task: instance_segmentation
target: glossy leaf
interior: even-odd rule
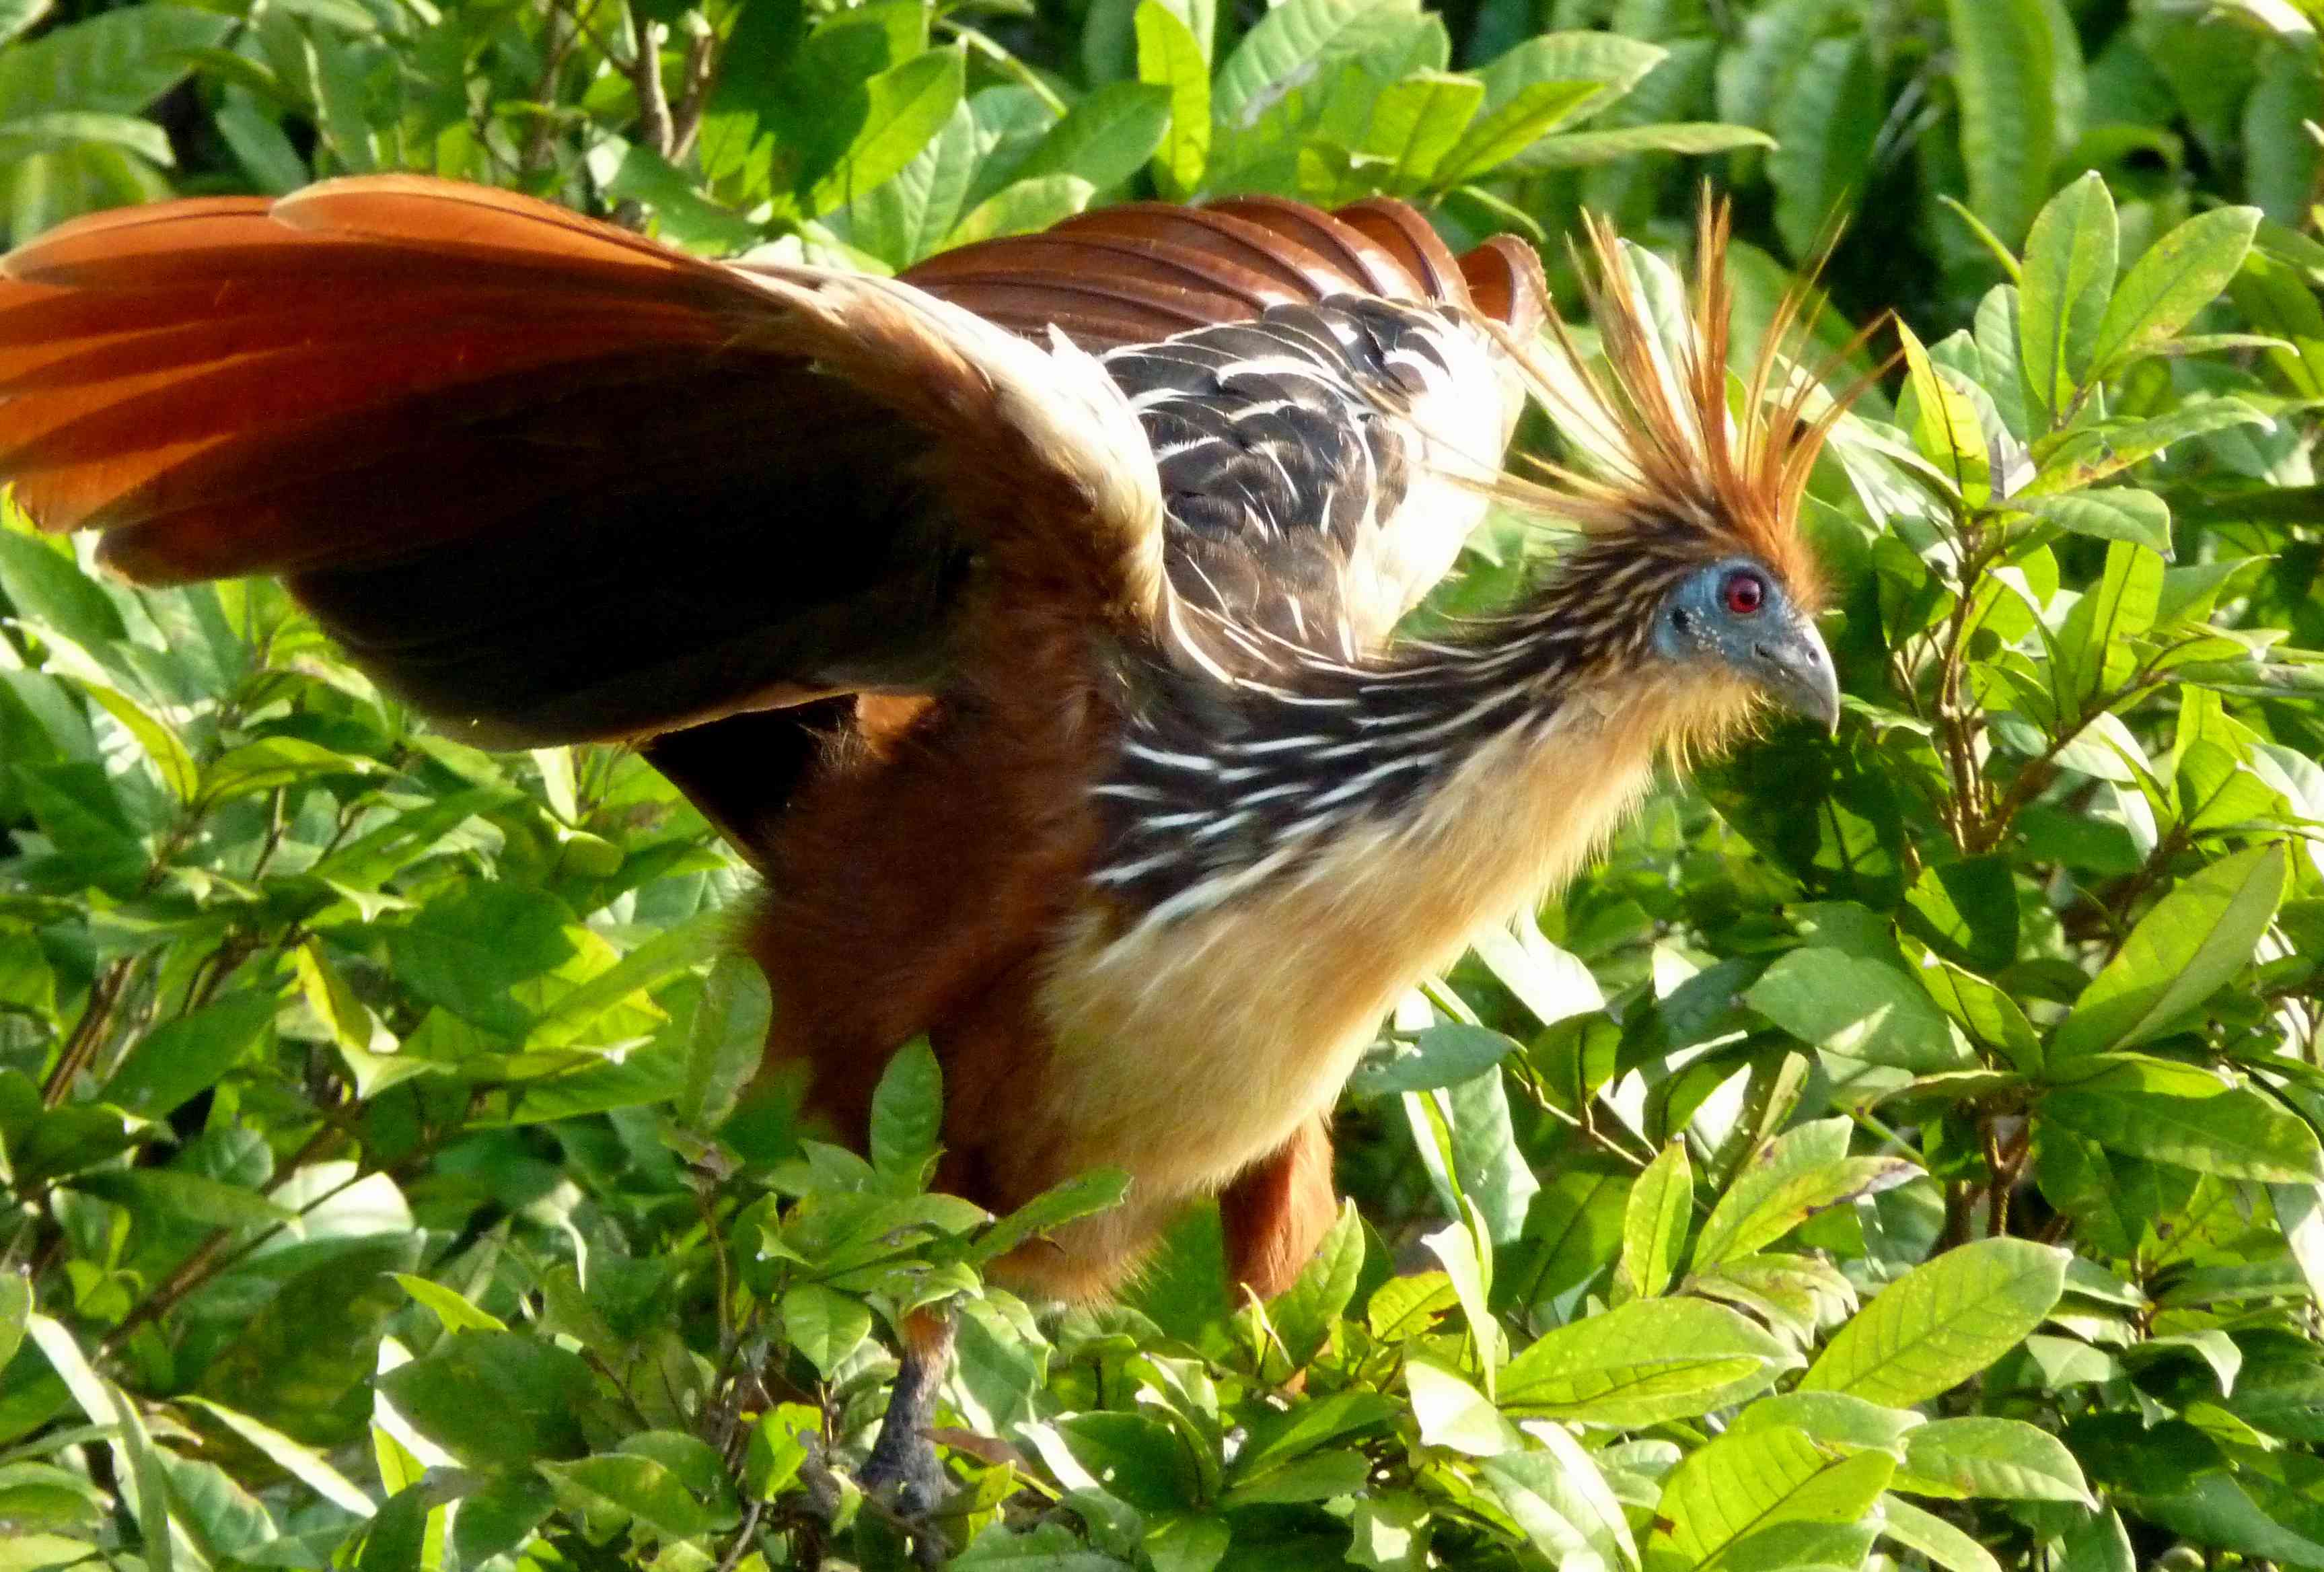
[[[1906,1406],[1936,1396],[1992,1364],[2042,1322],[2062,1292],[2066,1255],[2058,1250],[2015,1239],[1996,1238],[1963,1245],[1917,1267],[1884,1289],[1834,1336],[1803,1377],[1801,1391],[1839,1391],[1891,1406]]]

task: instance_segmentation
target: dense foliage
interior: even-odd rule
[[[1296,1290],[1265,1308],[1226,1302],[1212,1217],[1193,1218],[1129,1307],[1045,1318],[978,1280],[981,1261],[1117,1193],[1096,1174],[1005,1220],[926,1192],[942,1086],[925,1049],[897,1060],[863,1157],[800,1138],[779,1095],[743,1098],[770,1004],[753,969],[714,957],[748,882],[672,791],[632,755],[598,749],[492,757],[415,726],[263,583],[137,593],[88,572],[86,548],[0,529],[0,1567],[729,1567],[904,1560],[910,1530],[850,1482],[884,1394],[897,1316],[946,1302],[961,1327],[945,1438],[962,1490],[935,1530],[973,1566],[1595,1567],[2324,1566],[2324,502],[2310,465],[2324,369],[2317,0],[1484,0],[1431,14],[1399,0],[1093,0],[1084,7],[761,0],[231,0],[115,7],[1,0],[0,174],[17,239],[81,210],[178,191],[281,190],[341,171],[412,168],[525,187],[711,251],[764,245],[879,268],[1141,193],[1408,194],[1459,238],[1509,227],[1560,246],[1583,203],[1675,247],[1705,174],[1738,195],[1746,340],[1839,216],[1830,341],[1893,302],[1905,357],[1839,432],[1811,518],[1840,592],[1829,628],[1850,697],[1836,739],[1782,728],[1653,806],[1566,896],[1410,1002],[1347,1095],[1341,1183],[1356,1199]],[[1555,544],[1505,518],[1488,527],[1446,603],[1489,603]],[[1644,249],[1628,264],[1667,303],[1678,275]]]

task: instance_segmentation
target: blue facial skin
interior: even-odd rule
[[[1821,724],[1828,732],[1836,729],[1840,707],[1837,680],[1831,659],[1816,630],[1766,569],[1752,559],[1740,557],[1712,563],[1692,573],[1669,593],[1657,617],[1653,641],[1657,653],[1675,661],[1717,660],[1762,689],[1772,700]],[[1745,610],[1756,589],[1757,605]]]

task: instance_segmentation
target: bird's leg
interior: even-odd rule
[[[881,1428],[859,1480],[867,1493],[877,1495],[893,1487],[895,1508],[906,1519],[919,1519],[931,1512],[946,1494],[947,1481],[933,1443],[925,1433],[934,1419],[937,1392],[952,1361],[954,1328],[949,1311],[923,1308],[907,1314],[900,1322],[901,1359]]]
[[[1289,1290],[1340,1212],[1333,1179],[1333,1150],[1328,1124],[1321,1117],[1305,1122],[1283,1145],[1240,1174],[1219,1197],[1231,1292],[1239,1295],[1244,1288],[1266,1299]]]

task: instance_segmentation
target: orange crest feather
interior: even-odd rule
[[[1734,296],[1727,264],[1730,215],[1726,202],[1705,199],[1699,221],[1695,276],[1683,303],[1666,266],[1620,240],[1604,218],[1585,214],[1584,300],[1600,339],[1603,369],[1594,367],[1561,314],[1552,311],[1545,328],[1554,347],[1501,335],[1534,398],[1584,457],[1581,467],[1534,459],[1551,485],[1512,484],[1508,501],[1570,521],[1594,537],[1678,529],[1701,534],[1706,555],[1748,552],[1778,575],[1795,601],[1812,607],[1821,601],[1816,567],[1798,522],[1804,489],[1828,432],[1869,379],[1832,395],[1786,351],[1809,318],[1813,276],[1794,283],[1781,300],[1737,396],[1731,397],[1729,356]],[[1844,361],[1871,335],[1868,328],[1832,360]]]

